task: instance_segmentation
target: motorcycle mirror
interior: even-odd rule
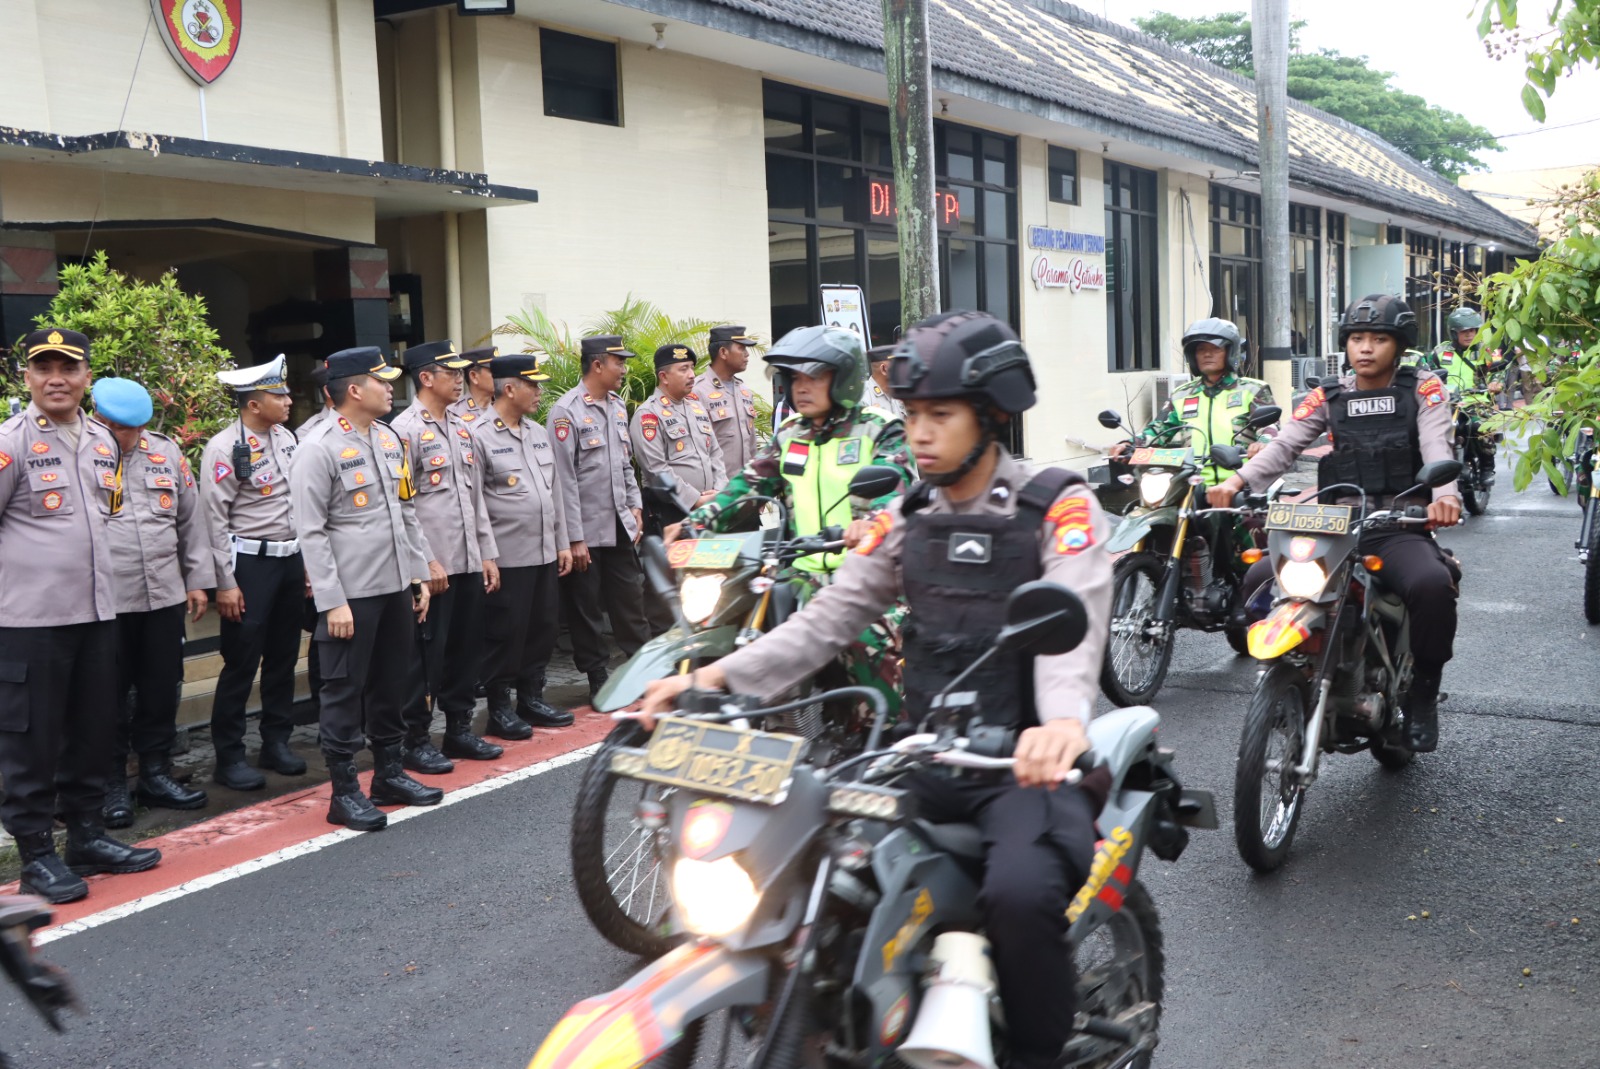
[[[644,484],[642,492],[651,513],[663,524],[679,522],[686,518],[689,510],[684,503],[686,499],[691,503],[700,496],[668,470],[650,474]]]
[[[901,473],[889,467],[880,465],[870,465],[857,471],[849,482],[849,496],[873,500],[895,492],[900,487],[902,480]]]
[[[1463,468],[1462,462],[1452,459],[1431,462],[1424,465],[1418,472],[1416,477],[1419,484],[1431,488],[1438,488],[1456,480]]]
[[[640,540],[639,553],[641,564],[647,580],[655,593],[668,603],[681,621],[681,608],[677,588],[663,543],[659,537],[651,535]]]
[[[1280,406],[1263,406],[1252,413],[1247,421],[1247,426],[1251,428],[1258,428],[1272,425],[1278,421],[1283,413]]]
[[[1211,446],[1210,455],[1211,462],[1215,465],[1230,471],[1239,469],[1243,463],[1243,456],[1241,452],[1236,446],[1219,444]]]
[[[1322,378],[1315,376],[1311,376],[1304,379],[1304,384],[1307,390],[1313,390],[1319,388],[1322,383]]]
[[[1008,651],[1042,655],[1056,655],[1072,651],[1082,642],[1088,627],[1087,612],[1078,596],[1063,586],[1044,580],[1034,580],[1019,587],[1009,596],[1006,607],[1006,622],[997,639],[997,646]]]
[[[1107,409],[1100,412],[1097,418],[1100,425],[1108,429],[1119,429],[1122,424],[1122,418],[1119,413],[1114,410]]]

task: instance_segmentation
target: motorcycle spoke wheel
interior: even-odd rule
[[[1140,553],[1126,556],[1117,562],[1114,572],[1111,630],[1101,674],[1102,690],[1111,701],[1121,707],[1147,704],[1160,689],[1170,664],[1175,638],[1175,628],[1155,621],[1163,572],[1163,560],[1152,554]]]
[[[1242,733],[1236,769],[1233,816],[1236,846],[1243,860],[1258,872],[1273,872],[1286,861],[1303,805],[1305,791],[1293,783],[1293,769],[1303,756],[1307,742],[1305,736],[1306,708],[1303,678],[1293,667],[1279,664],[1269,669],[1261,678],[1254,693]]]
[[[574,806],[570,846],[575,884],[582,908],[601,935],[618,948],[644,957],[657,957],[669,950],[674,942],[662,934],[671,903],[669,883],[657,844],[656,831],[639,824],[638,810],[641,802],[664,803],[671,789],[614,776],[608,768],[611,748],[643,744],[645,733],[636,723],[616,727],[585,770]]]
[[[1583,607],[1586,620],[1591,625],[1600,624],[1600,515],[1590,523],[1587,558],[1584,567],[1583,596]]]
[[[1122,908],[1084,938],[1076,950],[1077,986],[1077,1011],[1110,1021],[1145,1002],[1155,1006],[1150,1031],[1158,1029],[1164,981],[1164,944],[1156,908],[1142,884],[1134,880],[1125,895]],[[1062,1069],[1099,1069],[1116,1063],[1128,1054],[1128,1046],[1079,1034],[1068,1044],[1069,1057],[1062,1063]],[[1146,1050],[1129,1064],[1140,1069],[1150,1065],[1151,1053]]]

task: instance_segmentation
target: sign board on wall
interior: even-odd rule
[[[1106,286],[1106,272],[1103,264],[1088,260],[1082,255],[1051,257],[1051,252],[1065,252],[1101,256],[1105,254],[1104,236],[1031,225],[1027,230],[1027,243],[1031,248],[1044,250],[1034,257],[1029,273],[1037,289],[1063,288],[1075,293],[1082,289],[1104,290]]]
[[[163,31],[162,38],[168,50],[186,73],[203,87],[216,81],[227,68],[238,52],[242,23],[242,0],[151,0],[155,16]]]
[[[894,180],[888,177],[868,176],[865,183],[865,222],[870,225],[896,226],[898,213]],[[934,192],[934,206],[937,228],[946,231],[956,231],[961,223],[961,207],[959,195],[950,190],[941,189]]]
[[[852,330],[858,335],[864,347],[870,347],[870,338],[864,296],[861,287],[852,285],[822,285],[820,289],[822,314],[821,324]]]

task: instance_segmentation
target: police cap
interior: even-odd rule
[[[79,332],[62,328],[47,327],[27,335],[23,340],[22,349],[27,359],[52,353],[59,353],[79,361],[88,360],[90,345],[88,337]]]
[[[611,354],[627,359],[636,355],[623,346],[621,336],[615,335],[596,335],[583,337],[581,341],[581,353],[583,357],[590,357]]]
[[[669,344],[659,347],[654,354],[654,366],[657,371],[670,366],[687,363],[693,365],[697,359],[696,355],[692,349],[683,345]]]
[[[217,378],[237,394],[260,392],[287,395],[290,391],[287,384],[287,358],[283,353],[272,360],[261,364],[216,373]]]
[[[755,344],[756,340],[753,336],[748,335],[744,326],[740,325],[721,325],[711,328],[709,335],[709,352],[714,355],[720,346],[732,343],[747,344]]]
[[[94,383],[91,391],[94,410],[107,421],[125,427],[138,428],[147,424],[153,416],[153,405],[151,396],[142,385],[131,379],[112,377],[99,380]]]
[[[384,381],[392,381],[400,377],[402,370],[388,364],[381,349],[374,346],[364,346],[341,350],[330,355],[327,361],[327,373],[330,382],[370,375]]]
[[[485,346],[465,350],[460,353],[461,358],[469,361],[471,366],[476,367],[489,366],[492,360],[499,356],[498,347],[494,346]]]
[[[436,365],[449,369],[458,370],[471,366],[474,361],[466,358],[455,350],[453,341],[447,340],[431,341],[407,348],[403,355],[403,365],[405,370],[415,372]]]
[[[537,354],[511,354],[494,357],[488,365],[495,379],[521,378],[534,383],[548,381],[549,375],[540,370]]]

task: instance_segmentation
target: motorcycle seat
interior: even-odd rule
[[[918,819],[917,824],[933,846],[961,860],[981,863],[984,857],[984,847],[981,832],[975,824],[967,823],[937,824]]]

